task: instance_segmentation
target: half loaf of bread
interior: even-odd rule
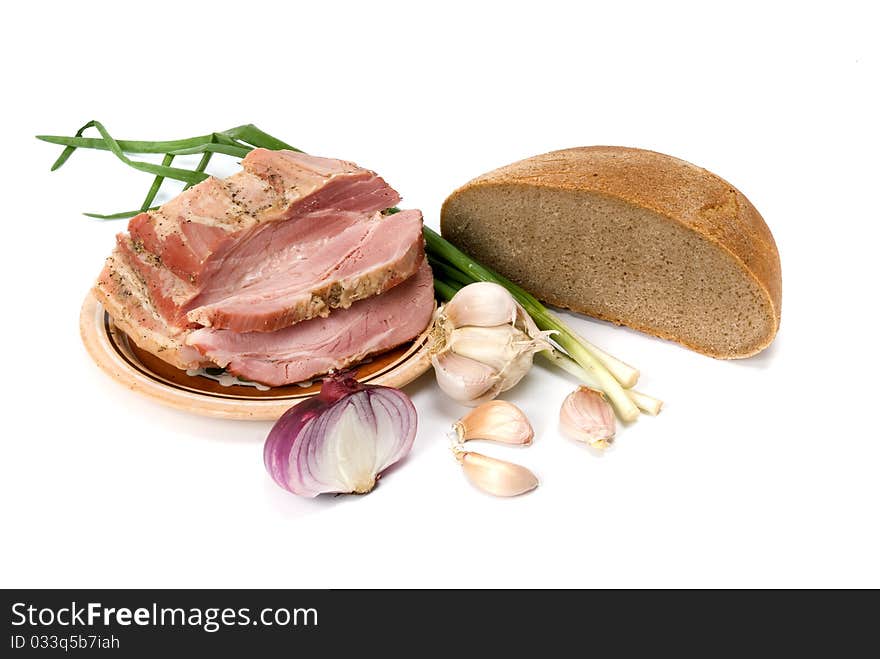
[[[775,241],[760,214],[742,193],[721,178],[686,161],[654,152],[630,148],[598,146],[560,150],[523,160],[482,175],[455,191],[443,204],[441,223],[443,236],[475,258],[523,286],[545,302],[676,341],[692,349],[717,358],[741,358],[756,354],[771,343],[779,327],[781,304],[781,269]]]

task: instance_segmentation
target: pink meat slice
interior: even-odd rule
[[[254,257],[232,258],[222,274],[215,277],[189,305],[188,321],[198,325],[244,332],[258,331],[271,332],[310,318],[327,315],[331,309],[349,307],[352,303],[393,287],[414,274],[424,258],[421,213],[415,209],[386,216],[377,213],[371,219],[333,230],[320,241],[289,243],[285,248],[263,254],[258,260]]]
[[[187,330],[168,324],[153,304],[149,290],[127,257],[127,253],[117,248],[106,261],[105,265],[93,289],[97,298],[118,327],[140,348],[181,369],[189,369],[211,364],[196,349],[186,344]]]
[[[428,326],[434,308],[433,277],[429,267],[423,258],[416,274],[386,293],[356,302],[348,309],[335,311],[326,318],[312,319],[278,331],[238,333],[233,331],[209,328],[198,329],[188,334],[187,345],[195,347],[205,358],[239,376],[271,386],[278,386],[308,379],[316,375],[347,366],[373,354],[388,350],[417,336]]]
[[[250,329],[277,329],[324,312],[318,304],[323,289],[326,298],[329,294],[326,278],[331,275],[335,259],[341,259],[359,247],[359,242],[388,231],[377,232],[378,222],[389,222],[396,227],[417,221],[418,211],[407,211],[386,217],[376,214],[369,218],[351,211],[322,211],[312,213],[295,221],[263,224],[251,234],[250,240],[240,241],[227,251],[223,259],[215,262],[217,270],[207,285],[199,286],[180,278],[162,264],[161,259],[125,234],[117,235],[118,248],[123,252],[149,288],[155,306],[168,323],[180,327],[199,324],[199,318],[209,318],[212,311],[197,309],[206,304],[220,304],[225,298],[254,289],[258,282],[262,291],[289,288],[292,284],[291,277],[297,277],[300,289],[316,296],[315,303],[292,308],[279,307],[275,318],[272,311],[264,311],[259,318],[238,317],[235,326]],[[365,278],[368,273],[382,267],[382,262],[361,262],[361,279],[370,286],[360,287],[360,297],[378,293],[414,273],[417,262],[410,257],[422,250],[419,232],[411,230],[401,233],[413,241],[400,255],[397,263],[390,264],[393,276],[385,281],[374,276]],[[337,301],[326,299],[327,307],[345,305],[347,297],[342,294]],[[376,250],[375,258],[380,259],[382,250]],[[190,311],[194,320],[186,318]]]
[[[114,254],[123,259],[138,277],[149,292],[149,297],[153,307],[167,324],[180,329],[186,326],[185,307],[198,293],[196,287],[187,281],[182,280],[162,265],[158,258],[135,243],[127,233],[117,234],[117,246]],[[99,278],[98,287],[102,285]]]
[[[183,280],[198,285],[221,269],[224,255],[238,243],[249,240],[249,233],[258,233],[262,224],[293,220],[318,210],[349,211],[367,216],[396,205],[401,198],[386,182],[373,172],[346,161],[310,156],[296,152],[255,149],[242,160],[243,171],[223,180],[210,178],[182,193],[156,210],[139,214],[129,222],[129,232],[135,245],[155,255],[163,265]]]

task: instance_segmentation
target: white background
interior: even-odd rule
[[[869,3],[691,3],[443,3],[433,10],[420,3],[163,3],[14,3],[5,9],[2,34],[3,99],[3,432],[0,465],[0,585],[9,587],[716,586],[880,586],[878,527],[880,440],[876,420],[878,181],[878,41]],[[347,158],[379,171],[435,227],[444,196],[477,174],[518,159],[557,148],[595,143],[637,146],[673,154],[713,170],[740,188],[765,216],[781,250],[784,286],[782,329],[769,351],[744,362],[720,362],[622,328],[571,317],[596,343],[642,369],[640,388],[667,400],[663,414],[622,430],[615,448],[602,458],[558,435],[557,408],[575,381],[539,366],[508,396],[529,414],[537,434],[535,446],[520,451],[488,446],[484,451],[531,466],[542,480],[536,493],[512,501],[489,498],[469,486],[446,448],[448,424],[465,410],[445,399],[428,375],[408,388],[420,413],[420,431],[411,457],[369,496],[302,500],[277,488],[263,471],[261,451],[270,423],[209,420],[159,407],[119,387],[91,363],[78,339],[78,309],[122,225],[88,220],[81,211],[113,212],[138,206],[150,180],[98,152],[77,152],[60,172],[47,171],[60,149],[33,140],[36,133],[68,134],[95,117],[120,138],[178,138],[251,122],[314,154]]]

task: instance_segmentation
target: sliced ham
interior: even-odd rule
[[[133,241],[128,234],[122,233],[117,235],[117,246],[114,253],[115,257],[125,262],[138,277],[149,292],[150,303],[165,323],[178,329],[184,328],[188,322],[185,317],[185,307],[198,293],[195,287],[187,281],[182,280],[162,265],[158,258]],[[105,285],[103,279],[99,278],[96,288],[101,290]]]
[[[312,319],[278,331],[241,333],[210,328],[183,329],[167,324],[155,310],[150,293],[124,252],[118,249],[108,259],[95,290],[100,300],[118,328],[125,332],[136,345],[180,369],[193,369],[202,366],[220,366],[247,379],[271,386],[289,384],[356,363],[370,355],[386,351],[418,336],[429,324],[433,309],[433,277],[427,262],[423,260],[415,275],[384,294],[354,303],[348,309],[334,311],[329,317]]]
[[[294,222],[267,224],[259,237],[239,244],[229,250],[222,261],[223,266],[208,284],[200,287],[178,277],[163,265],[160,259],[123,233],[117,237],[118,246],[149,288],[156,308],[168,323],[180,327],[199,325],[239,331],[273,331],[316,316],[326,316],[332,308],[346,308],[353,302],[389,289],[415,272],[424,254],[421,213],[415,209],[385,216],[378,213],[366,218],[352,212],[317,212]]]
[[[196,349],[185,344],[188,331],[168,324],[154,306],[148,288],[122,252],[117,248],[107,260],[94,288],[96,296],[117,327],[121,330],[140,348],[181,369],[188,369],[211,364]]]
[[[313,317],[326,315],[330,310],[385,291],[414,273],[423,252],[419,211],[408,211],[384,220],[379,212],[399,202],[399,195],[375,173],[344,161],[309,156],[295,152],[255,149],[243,159],[244,170],[224,180],[210,178],[184,192],[155,211],[140,214],[129,222],[129,234],[118,237],[119,246],[150,289],[157,310],[169,324],[179,327],[203,325],[239,331],[273,331]],[[390,240],[395,245],[383,255],[372,244]],[[346,266],[345,281],[340,281],[335,271]]]
[[[424,259],[417,274],[384,294],[354,303],[350,308],[333,312],[326,318],[312,319],[278,331],[268,333],[260,332],[239,333],[232,331],[206,328],[193,331],[187,338],[187,344],[196,348],[210,361],[241,377],[272,386],[301,381],[358,362],[367,356],[388,350],[419,335],[428,324],[434,307],[433,276]]]
[[[159,258],[164,265],[181,278],[199,285],[221,270],[226,252],[242,241],[247,242],[264,224],[295,219],[318,210],[337,210],[369,215],[396,205],[401,198],[386,182],[373,172],[344,161],[310,156],[291,151],[274,151],[255,149],[242,160],[243,171],[224,180],[210,178],[184,192],[155,211],[141,213],[129,222],[129,231],[134,242]]]
[[[198,325],[242,332],[260,331],[271,332],[310,318],[327,316],[331,309],[349,307],[353,302],[373,296],[376,292],[386,291],[414,274],[424,258],[421,212],[412,209],[388,216],[377,214],[370,220],[346,228],[315,243],[298,243],[266,255],[256,264],[249,260],[243,268],[232,262],[226,271],[189,304],[187,318]]]
[[[421,213],[416,209],[385,215],[382,211],[398,203],[400,196],[373,172],[344,161],[309,156],[295,152],[255,149],[243,161],[244,170],[224,180],[209,178],[154,211],[138,215],[129,223],[129,233],[117,235],[117,245],[95,285],[94,292],[116,324],[141,348],[182,369],[218,364],[254,381],[277,385],[305,379],[399,345],[420,333],[429,323],[433,301],[430,270],[425,262]]]

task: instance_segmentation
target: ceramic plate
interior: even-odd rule
[[[116,325],[90,292],[82,306],[80,324],[82,339],[90,355],[101,368],[117,381],[130,389],[166,405],[198,414],[223,418],[263,420],[274,420],[294,404],[315,394],[320,388],[320,381],[308,386],[297,384],[260,390],[252,386],[238,385],[225,386],[214,380],[197,375],[191,376],[138,348]],[[355,367],[357,380],[367,383],[402,387],[429,369],[430,361],[426,347],[428,330],[413,341],[391,351],[378,355]]]

